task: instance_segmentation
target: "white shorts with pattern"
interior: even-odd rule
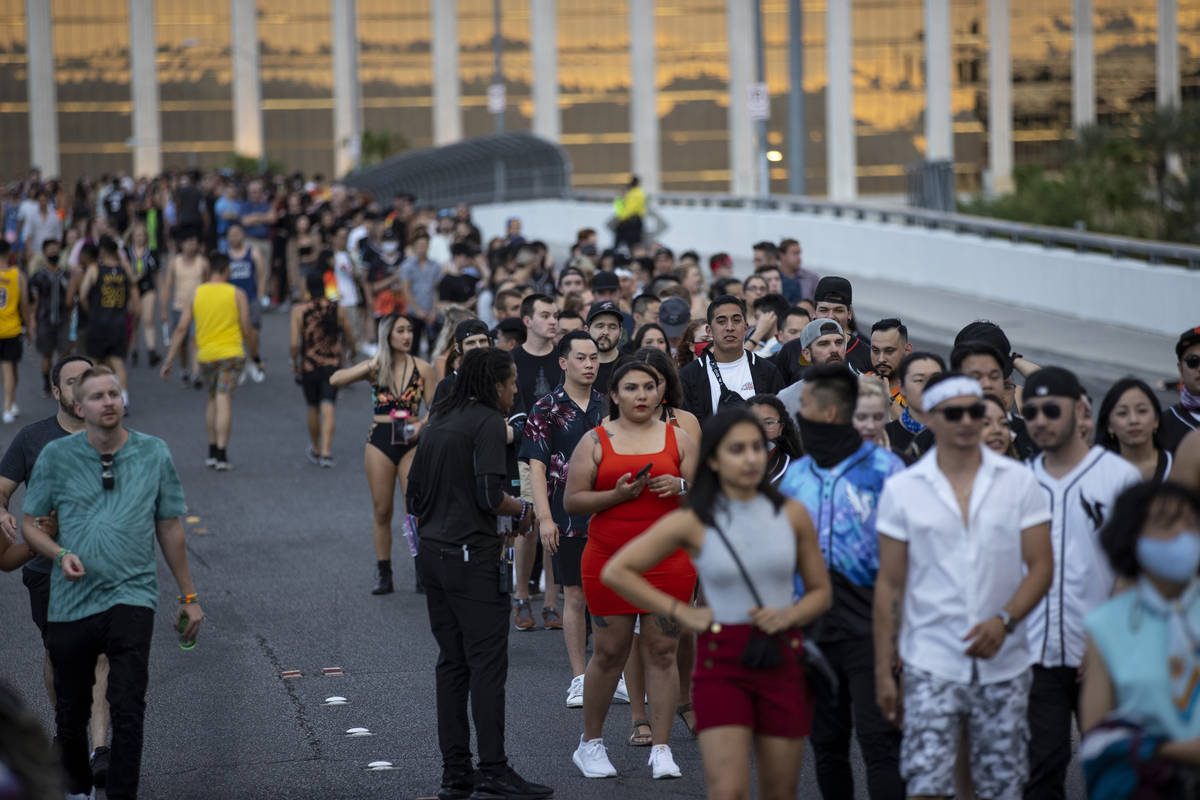
[[[906,665],[903,674],[903,735],[900,757],[901,774],[906,779],[908,796],[954,796],[954,768],[962,726],[966,725],[971,775],[977,796],[996,800],[1021,797],[1028,772],[1028,744],[1029,736],[1027,712],[1032,673],[1028,670],[1011,680],[993,684],[963,683],[945,680]]]

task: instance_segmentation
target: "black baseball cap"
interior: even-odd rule
[[[1200,325],[1183,332],[1180,336],[1175,348],[1176,355],[1178,360],[1182,360],[1183,354],[1186,350],[1195,345],[1200,344]]]
[[[1001,362],[1005,378],[1011,375],[1013,368],[1011,356],[1012,348],[1010,341],[1002,329],[993,322],[985,320],[978,320],[963,327],[956,335],[954,342],[954,347],[971,342],[983,342],[993,347],[1002,357]]]
[[[475,318],[471,318],[458,323],[454,332],[454,338],[455,342],[460,343],[469,337],[481,334],[487,334],[491,339],[491,334],[486,324],[482,321]]]
[[[1058,396],[1078,400],[1083,396],[1084,391],[1076,375],[1072,372],[1064,368],[1051,366],[1041,368],[1026,379],[1023,396],[1026,400],[1038,397]]]
[[[618,277],[614,272],[608,271],[598,271],[593,275],[592,284],[593,291],[600,290],[618,290],[620,287],[620,282]]]
[[[624,314],[620,310],[617,305],[609,301],[593,303],[589,311],[586,321],[588,326],[599,316],[605,314],[616,316],[619,322],[624,323]]]
[[[691,310],[689,304],[681,298],[676,296],[670,296],[663,300],[659,308],[658,321],[669,339],[681,336],[691,319]]]
[[[842,277],[834,276],[827,276],[820,279],[814,292],[814,301],[819,303],[823,301],[842,304],[848,306],[852,305],[852,287],[850,281]]]

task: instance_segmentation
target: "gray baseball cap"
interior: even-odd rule
[[[805,326],[800,335],[801,348],[807,349],[821,336],[835,333],[844,336],[844,331],[836,320],[829,318],[819,318],[812,321]]]

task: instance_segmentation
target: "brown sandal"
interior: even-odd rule
[[[630,735],[626,743],[631,746],[640,747],[650,746],[652,743],[652,730],[648,719],[639,719],[633,721]],[[645,727],[649,732],[645,734],[639,734],[637,729]]]

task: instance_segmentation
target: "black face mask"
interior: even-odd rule
[[[806,419],[801,415],[797,415],[799,431],[805,454],[812,455],[819,467],[826,469],[834,466],[849,457],[861,447],[862,441],[860,434],[849,424],[838,424],[814,422]]]

